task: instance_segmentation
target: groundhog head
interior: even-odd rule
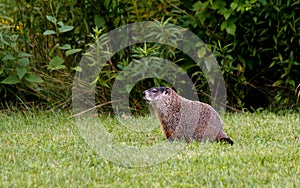
[[[172,96],[172,89],[165,87],[153,87],[155,88],[151,88],[147,90],[146,90],[143,92],[144,98],[145,99],[147,103],[151,104],[162,103],[160,102],[165,102],[168,97],[169,99],[171,94]]]

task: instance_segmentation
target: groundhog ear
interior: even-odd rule
[[[165,93],[167,95],[169,95],[171,93],[171,89],[169,88],[165,88],[164,94]]]

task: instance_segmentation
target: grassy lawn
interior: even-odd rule
[[[271,113],[253,114],[228,114],[223,116],[225,131],[235,142],[234,146],[217,143],[207,144],[194,143],[187,144],[183,151],[163,162],[156,165],[144,167],[127,167],[110,162],[102,158],[85,143],[69,113],[35,112],[37,113],[0,113],[0,187],[115,187],[255,187],[259,186],[292,187],[300,187],[300,114],[276,115]],[[128,131],[122,131],[110,120],[109,128],[112,135],[120,140],[128,138],[125,142],[137,142],[142,140],[155,143],[164,139],[159,128],[145,135],[141,133],[132,134]]]

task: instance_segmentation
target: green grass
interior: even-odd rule
[[[300,114],[276,115],[271,113],[253,114],[228,114],[223,116],[226,133],[232,137],[235,142],[234,146],[217,143],[207,144],[202,144],[194,142],[187,145],[184,150],[164,162],[152,166],[131,168],[116,164],[102,158],[85,143],[69,113],[34,112],[36,113],[0,113],[0,187],[114,187],[255,187],[259,186],[276,187],[300,187]],[[147,144],[164,140],[160,128],[147,133],[137,133],[131,134],[119,128],[113,120],[107,119],[109,131],[116,139],[134,145],[141,140]],[[145,121],[141,119],[141,125]]]

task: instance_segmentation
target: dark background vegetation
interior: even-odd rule
[[[160,0],[156,1],[144,0],[106,0],[100,1],[90,0],[86,1],[78,0],[47,1],[37,0],[0,0],[0,109],[8,109],[15,106],[21,109],[71,109],[71,93],[72,83],[75,71],[80,69],[78,65],[82,55],[88,47],[99,37],[105,33],[126,24],[135,22],[156,20],[163,23],[172,23],[188,29],[204,41],[217,58],[226,82],[228,98],[228,105],[231,110],[257,110],[264,109],[275,111],[286,109],[299,111],[299,107],[296,103],[297,97],[295,90],[300,81],[300,0],[234,0],[230,2],[219,0]],[[155,44],[143,44],[132,46],[121,51],[109,61],[95,81],[97,85],[97,103],[101,104],[110,101],[110,91],[115,78],[120,71],[134,60],[149,56],[161,57],[174,62],[183,67],[192,67],[185,69],[193,80],[201,100],[208,101],[209,89],[201,71],[190,66],[194,63],[178,50],[167,46]],[[137,84],[131,94],[132,110],[141,108],[141,91],[156,84],[163,84],[156,80],[146,80]],[[110,110],[110,106],[104,106],[100,111]]]

